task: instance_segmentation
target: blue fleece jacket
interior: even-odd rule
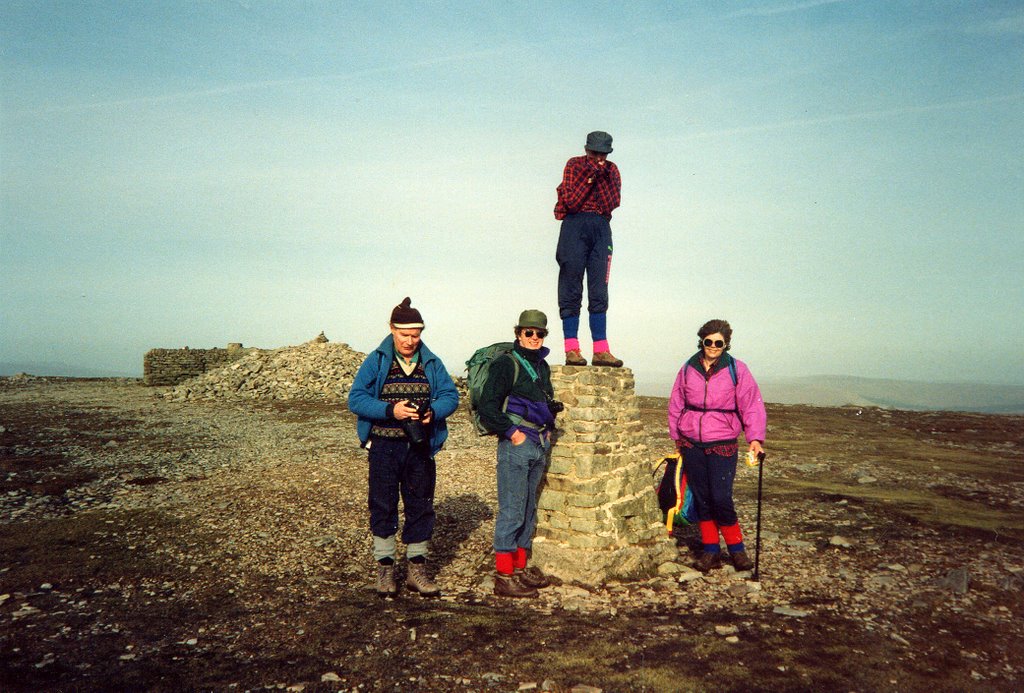
[[[393,338],[389,333],[374,352],[368,354],[356,375],[348,397],[348,407],[358,417],[357,431],[361,444],[366,445],[373,422],[386,420],[388,415],[388,403],[379,398],[395,354]],[[441,449],[448,435],[446,420],[457,408],[459,400],[458,392],[455,385],[440,359],[436,356],[421,341],[418,352],[431,390],[431,408],[433,412],[430,443],[432,457]]]

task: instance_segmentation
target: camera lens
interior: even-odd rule
[[[399,424],[406,436],[413,445],[423,445],[427,440],[426,428],[420,419],[416,419],[408,418],[399,420]],[[424,401],[415,405],[411,401],[409,406],[415,406],[417,415],[421,419],[430,411],[430,403],[428,399]]]
[[[410,419],[406,419],[401,421],[402,428],[406,435],[413,444],[419,445],[425,442],[426,438],[424,426],[420,421]]]

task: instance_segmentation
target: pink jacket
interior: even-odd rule
[[[707,380],[700,364],[699,352],[680,369],[671,394],[668,407],[668,424],[670,437],[677,442],[684,438],[700,443],[734,440],[742,430],[748,442],[755,440],[764,443],[766,432],[766,412],[759,388],[745,363],[724,354],[717,369]],[[737,382],[734,387],[726,358],[734,362]]]

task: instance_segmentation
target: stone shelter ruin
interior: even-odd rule
[[[153,348],[144,355],[143,364],[143,383],[148,386],[157,386],[176,385],[186,380],[202,375],[208,371],[216,369],[241,358],[250,350],[244,349],[241,343],[228,343],[227,348],[191,349],[187,346],[179,349]]]

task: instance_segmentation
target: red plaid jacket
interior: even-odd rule
[[[569,214],[584,212],[592,212],[600,214],[610,221],[612,211],[620,205],[621,179],[617,166],[609,160],[601,167],[589,161],[586,156],[569,158],[564,170],[562,183],[557,187],[557,200],[553,215],[559,220],[563,219]]]

